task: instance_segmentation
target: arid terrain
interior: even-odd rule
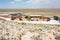
[[[44,24],[34,24],[24,23],[14,22],[14,20],[10,21],[8,21],[1,19],[0,22],[0,40],[60,40],[60,25],[54,25],[48,24],[50,25]],[[16,10],[12,9],[13,10],[9,9],[11,10],[6,9],[6,10],[1,9],[0,12],[0,14],[6,14],[17,13],[21,13],[27,15],[34,15],[32,14],[36,15],[49,16],[55,16],[56,15],[60,17],[60,9],[48,9],[50,10],[46,9],[42,10],[43,9],[18,9],[20,10],[14,9]]]
[[[17,13],[15,12],[20,13],[27,15],[34,15],[32,14],[37,15],[50,16],[56,16],[54,15],[60,16],[60,9],[0,9],[0,14],[6,14],[7,13],[8,14],[13,13]]]
[[[60,40],[60,26],[56,25],[47,25],[39,24],[41,25],[37,24],[23,24],[11,21],[0,20],[0,40]]]

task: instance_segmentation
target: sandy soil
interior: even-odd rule
[[[34,15],[32,14],[37,15],[50,16],[56,16],[54,15],[60,16],[60,9],[9,9],[11,10],[7,9],[3,9],[5,10],[0,10],[0,14],[4,14],[17,13],[21,13],[27,15]]]
[[[11,21],[0,20],[0,40],[60,40],[60,26],[58,25],[51,25],[37,24],[24,24]]]

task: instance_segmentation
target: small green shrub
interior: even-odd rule
[[[15,17],[11,16],[11,20],[14,20],[14,18]]]
[[[29,17],[28,15],[28,21],[32,20],[31,19],[30,15]]]
[[[23,21],[21,20],[23,19],[19,18],[20,21]]]
[[[59,19],[60,21],[60,18]]]
[[[28,17],[29,16],[25,16],[26,20]]]
[[[54,16],[54,20],[59,20],[58,16]]]

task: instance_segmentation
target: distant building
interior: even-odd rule
[[[21,18],[24,16],[27,16],[20,13],[14,13],[12,14],[8,14],[10,15],[12,19],[16,19]]]
[[[37,21],[41,20],[42,21],[46,21],[50,20],[50,17],[43,16],[39,15],[33,15],[29,17],[32,17],[30,18],[34,20],[35,18]]]
[[[26,15],[19,13],[12,13],[14,14],[10,14],[8,15],[15,16],[26,16]]]
[[[23,14],[19,13],[14,13],[12,14],[0,16],[0,18],[3,17],[4,19],[8,19],[11,20],[9,19],[13,20],[17,19],[26,21],[26,18],[28,22],[30,20],[33,21],[49,21],[50,19],[50,17],[43,16],[39,15],[33,15],[27,16]]]

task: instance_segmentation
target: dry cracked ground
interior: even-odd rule
[[[24,24],[11,21],[0,20],[0,40],[60,40],[60,25],[50,25],[36,24]]]

